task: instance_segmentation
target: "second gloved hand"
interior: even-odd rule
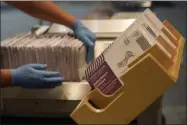
[[[62,83],[64,79],[63,77],[60,77],[60,73],[56,72],[52,72],[44,71],[44,69],[48,66],[41,64],[29,64],[22,66],[15,69],[11,70],[12,78],[12,84],[15,86],[19,86],[25,88],[53,88],[58,85]]]
[[[94,49],[96,37],[94,33],[93,33],[78,20],[71,26],[72,31],[73,30],[76,37],[83,42],[86,47],[87,51],[86,60],[88,64],[94,57]]]

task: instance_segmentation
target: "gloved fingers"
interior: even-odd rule
[[[36,70],[36,72],[40,74],[44,77],[56,77],[60,76],[60,73],[58,72],[52,72],[48,71]]]
[[[87,63],[88,63],[93,60],[94,56],[94,47],[88,47],[87,50],[87,54],[86,59]]]
[[[96,40],[96,35],[90,31],[89,35],[88,33],[88,37],[94,44]]]
[[[82,42],[88,47],[94,47],[94,43],[87,37],[85,36],[81,38]]]
[[[48,66],[45,64],[28,64],[29,66],[37,70],[43,70]]]
[[[85,43],[86,47],[86,52],[87,50],[86,56],[86,60],[88,64],[94,57],[94,43],[87,37],[83,37],[84,41],[83,42]]]
[[[62,83],[64,80],[64,78],[62,77],[54,77],[52,78],[44,78],[44,82],[49,84],[54,85]]]

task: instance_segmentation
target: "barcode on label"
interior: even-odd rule
[[[151,48],[151,46],[147,40],[142,34],[137,40],[136,38],[136,41],[144,52],[146,50],[150,48]]]
[[[156,35],[152,29],[146,24],[144,23],[143,25],[148,32],[149,32],[155,39]]]
[[[148,27],[150,26],[146,27],[146,29],[155,39],[156,35],[150,27]]]

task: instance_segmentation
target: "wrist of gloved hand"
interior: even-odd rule
[[[81,21],[77,19],[75,22],[75,23],[72,24],[70,28],[74,31],[79,27],[84,27],[84,26],[81,22]]]
[[[75,23],[72,24],[70,28],[74,31],[75,31],[79,28],[86,28],[82,23],[81,21],[77,19],[75,22]]]
[[[29,64],[22,66],[15,69],[10,70],[12,75],[12,84],[15,86],[17,86],[25,88],[53,88],[58,85],[59,85],[63,82],[64,78],[60,76],[60,73],[56,72],[52,72],[44,71],[44,69],[48,66],[41,64]]]

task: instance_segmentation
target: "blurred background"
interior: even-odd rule
[[[129,2],[125,1],[111,2],[97,1],[93,2],[89,1],[75,2],[70,1],[66,2],[64,1],[62,2],[58,1],[57,4],[62,8],[78,18],[83,19],[125,19],[134,18],[143,11],[147,8],[150,8],[154,12],[155,12],[159,19],[163,21],[165,19],[169,20],[186,39],[186,14],[187,16],[186,9],[187,5],[185,1],[181,2],[176,1],[160,2],[159,1],[155,2]],[[175,85],[165,93],[163,104],[163,113],[165,116],[168,124],[186,124],[186,54],[184,52],[183,64],[181,68],[180,75],[176,85]],[[48,22],[42,21],[29,16],[25,14],[20,11],[13,8],[2,2],[1,3],[1,40],[13,35],[24,32],[28,32],[34,25],[41,24],[48,24]],[[186,53],[186,44],[185,46],[185,51]]]

